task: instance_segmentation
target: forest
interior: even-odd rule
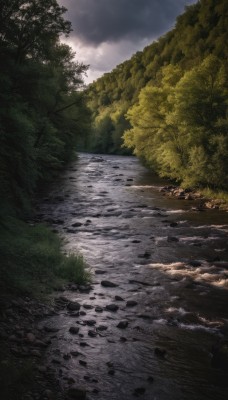
[[[72,49],[60,41],[60,35],[68,36],[71,30],[71,23],[64,19],[65,8],[59,6],[56,0],[27,1],[23,0],[1,0],[0,17],[0,52],[1,56],[0,73],[0,99],[1,103],[0,116],[0,179],[1,195],[0,199],[1,213],[4,215],[6,209],[23,210],[29,209],[32,194],[37,190],[38,186],[51,178],[65,163],[70,161],[75,155],[75,147],[78,137],[88,129],[88,111],[84,103],[83,93],[81,89],[83,84],[83,75],[88,67],[75,61]]]
[[[142,51],[134,54],[132,58],[119,65],[112,71],[105,74],[87,88],[87,103],[92,113],[93,119],[90,141],[90,149],[97,152],[116,154],[128,154],[132,152],[145,164],[161,176],[173,179],[186,187],[209,187],[213,189],[227,190],[228,122],[227,106],[228,96],[227,62],[228,54],[227,0],[202,0],[186,8],[186,12],[178,17],[174,28]]]

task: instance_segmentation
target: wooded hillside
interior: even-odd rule
[[[93,114],[94,127],[91,139],[93,149],[100,152],[125,153],[130,149],[148,165],[161,175],[170,177],[180,181],[186,186],[191,185],[211,186],[215,188],[227,188],[228,124],[227,115],[228,93],[227,63],[228,55],[228,12],[226,0],[202,0],[186,8],[185,13],[177,18],[175,28],[147,47],[142,52],[138,52],[129,60],[117,66],[112,72],[108,73],[89,86],[87,93],[89,106]]]

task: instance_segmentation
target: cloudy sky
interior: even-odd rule
[[[90,65],[88,76],[85,80],[88,83],[96,79],[104,73],[112,70],[115,66],[128,59],[137,51],[141,50],[147,45],[174,27],[176,17],[184,11],[185,6],[196,2],[196,0],[58,0],[59,4],[64,5],[68,10],[66,14],[66,18],[71,21],[73,30],[67,42],[76,52],[76,60]]]

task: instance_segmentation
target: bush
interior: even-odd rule
[[[7,290],[17,291],[40,296],[42,293],[46,293],[61,284],[66,280],[76,283],[85,283],[89,278],[89,274],[85,268],[86,266],[82,256],[76,255],[64,255],[61,249],[62,242],[59,237],[55,234],[47,227],[41,224],[33,225],[12,218],[5,223],[2,223],[0,231],[0,242],[1,264],[0,274],[1,284]]]

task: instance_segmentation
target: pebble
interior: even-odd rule
[[[118,285],[112,282],[107,280],[103,280],[102,282],[101,280],[101,285],[104,287],[117,287]]]
[[[128,325],[128,321],[120,321],[117,326],[119,329],[126,329]]]
[[[116,301],[124,301],[124,299],[120,296],[116,295],[115,298]]]
[[[129,307],[133,307],[137,305],[138,303],[137,302],[133,300],[129,300],[128,302],[127,300],[126,306]]]
[[[90,326],[94,326],[96,324],[96,320],[87,320],[85,321],[86,325]]]
[[[70,302],[67,306],[68,310],[72,311],[76,311],[80,310],[81,305],[77,302]]]
[[[72,326],[69,328],[69,332],[72,334],[78,334],[79,330],[79,327]]]
[[[115,304],[108,304],[110,305],[106,305],[105,309],[109,311],[113,311],[114,312],[118,310],[120,308]]]
[[[102,313],[103,312],[103,308],[99,306],[98,305],[95,309],[96,312]]]

